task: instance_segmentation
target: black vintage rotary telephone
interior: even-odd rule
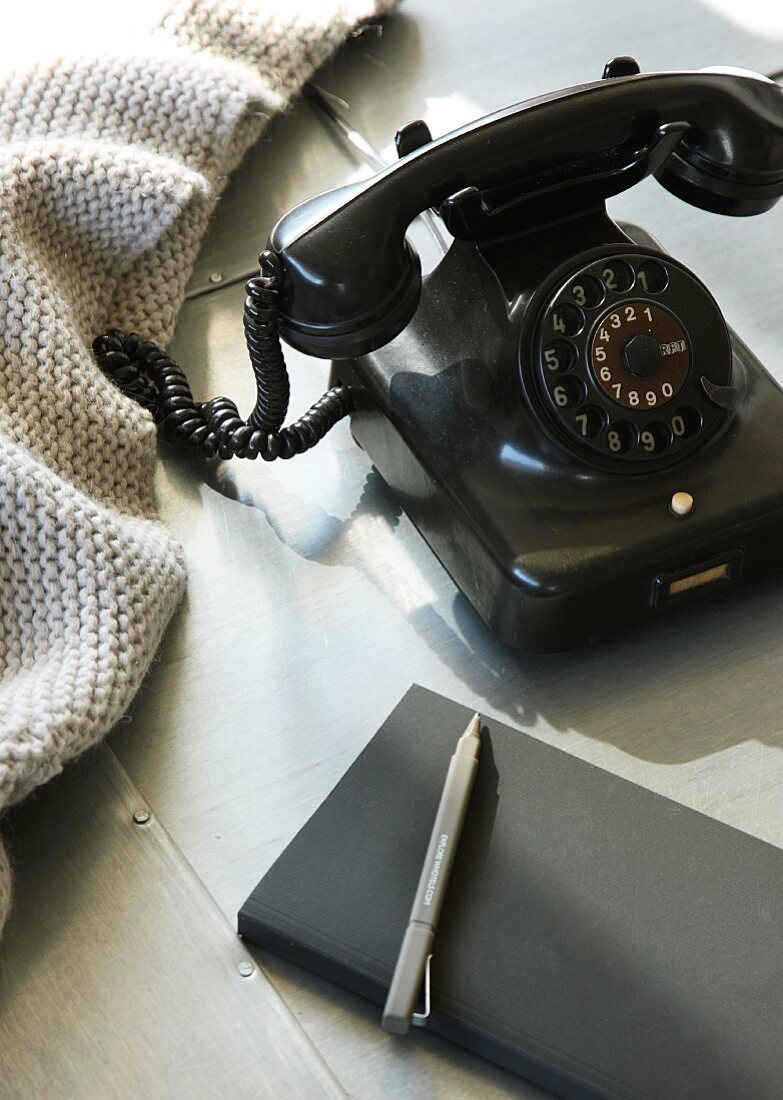
[[[726,70],[641,74],[632,58],[616,58],[606,66],[603,79],[512,106],[434,141],[423,123],[409,124],[396,137],[401,160],[371,178],[318,196],[290,211],[272,231],[259,276],[248,283],[244,327],[257,382],[258,402],[246,422],[228,398],[196,403],[182,371],[166,353],[137,336],[112,331],[94,342],[100,364],[126,392],[150,408],[162,428],[209,456],[287,458],[308,448],[349,411],[353,432],[451,575],[489,625],[509,644],[536,651],[566,648],[656,614],[696,595],[780,569],[783,528],[783,393],[726,324],[707,287],[640,230],[612,222],[603,201],[652,174],[672,193],[699,208],[735,216],[762,213],[783,196],[783,89],[762,75]],[[334,360],[331,390],[298,421],[284,428],[289,384],[277,334],[300,351]],[[418,257],[405,236],[413,217],[434,206],[455,242],[423,285]]]

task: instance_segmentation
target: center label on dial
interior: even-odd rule
[[[675,397],[687,381],[691,358],[688,336],[679,321],[667,310],[648,301],[637,300],[624,302],[609,309],[596,322],[589,351],[591,369],[599,386],[616,403],[626,408],[648,410],[664,405]]]

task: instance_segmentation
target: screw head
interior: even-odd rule
[[[237,971],[240,976],[245,978],[251,977],[254,972],[254,965],[248,961],[241,961],[237,967]]]
[[[133,817],[134,824],[143,825],[149,822],[150,816],[149,810],[141,809],[134,812]]]
[[[223,275],[218,272],[214,272],[209,275],[209,282],[213,284],[220,284],[223,280]]]
[[[626,371],[639,378],[646,378],[655,375],[660,366],[660,346],[658,340],[648,335],[640,333],[632,337],[624,346],[622,350],[622,362]]]

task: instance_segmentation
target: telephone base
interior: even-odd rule
[[[469,243],[457,241],[423,288],[420,306],[410,325],[392,342],[369,356],[333,363],[332,382],[349,385],[354,393],[352,432],[458,587],[493,631],[507,644],[533,653],[566,650],[639,623],[648,622],[691,601],[781,571],[783,536],[783,391],[732,331],[733,388],[739,399],[724,427],[696,450],[662,468],[612,470],[583,460],[545,431],[521,388],[513,307],[499,308],[488,259]],[[622,239],[650,249],[660,247],[646,232],[634,226],[613,227]],[[685,512],[671,505],[677,493],[685,494]]]

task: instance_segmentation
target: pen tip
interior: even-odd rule
[[[473,738],[481,739],[481,719],[479,713],[476,713],[471,720],[460,739],[461,742],[468,742]]]

